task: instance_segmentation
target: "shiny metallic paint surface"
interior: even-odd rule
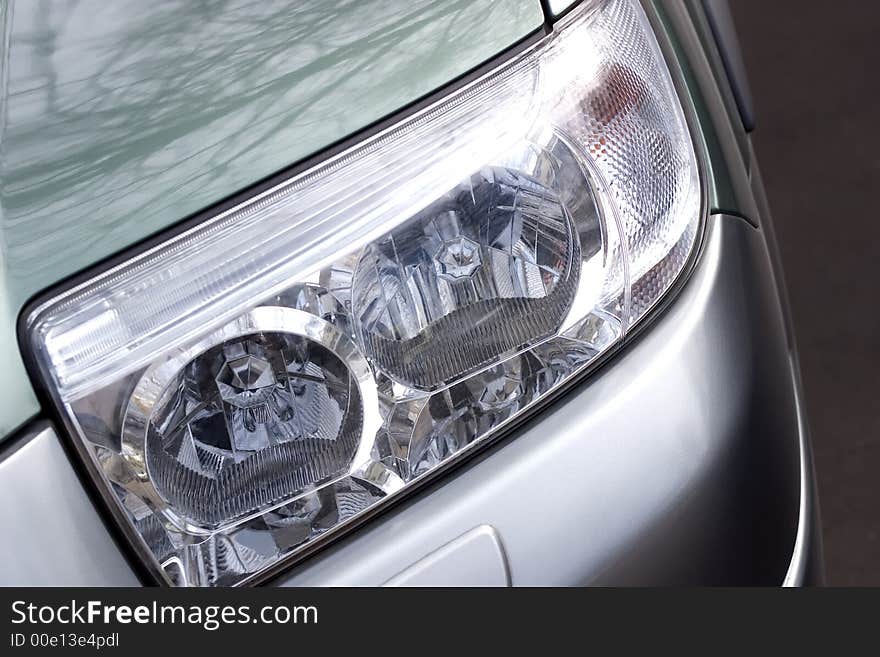
[[[302,3],[225,0],[213,3],[82,0],[4,0],[0,14],[0,327],[0,385],[10,393],[0,397],[0,437],[39,411],[18,356],[14,325],[21,306],[32,294],[337,141],[449,82],[542,26],[543,16],[537,0],[368,0]]]
[[[139,582],[83,488],[52,426],[46,422],[39,422],[32,425],[0,454],[0,509],[0,523],[5,536],[0,543],[0,585],[9,586],[137,586]]]
[[[392,587],[455,586],[506,587],[511,585],[509,569],[505,552],[498,533],[491,526],[483,524],[473,528],[446,544],[430,552],[427,556],[406,568],[382,585]]]

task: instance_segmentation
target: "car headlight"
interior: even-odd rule
[[[27,321],[39,374],[135,544],[165,581],[180,585],[242,584],[401,491],[448,460],[487,439],[619,343],[672,285],[691,255],[701,223],[701,193],[694,148],[668,72],[641,6],[630,0],[588,1],[541,41],[497,69],[358,145],[40,304]]]

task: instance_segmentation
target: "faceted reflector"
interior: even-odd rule
[[[188,363],[162,394],[148,425],[146,456],[149,470],[161,495],[181,514],[197,524],[217,525],[253,512],[325,479],[344,473],[359,446],[362,408],[358,388],[345,364],[327,348],[302,336],[282,333],[260,333],[241,337],[209,349]]]
[[[430,391],[495,361],[498,357],[553,334],[568,310],[578,283],[580,248],[569,212],[560,199],[558,193],[527,174],[505,167],[485,167],[399,228],[368,247],[357,266],[352,289],[352,303],[368,354],[381,368],[408,385]]]

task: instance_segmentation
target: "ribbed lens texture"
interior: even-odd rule
[[[409,459],[412,474],[416,476],[426,473],[471,443],[475,436],[486,435],[495,427],[514,416],[581,366],[587,363],[598,354],[598,349],[582,341],[556,338],[494,366],[479,376],[469,378],[431,396],[419,415],[412,430]]]
[[[395,231],[367,248],[355,271],[352,300],[367,352],[382,369],[413,387],[430,390],[495,361],[499,356],[554,333],[571,303],[578,283],[579,247],[570,215],[555,192],[528,175],[506,168],[486,167]]]
[[[361,430],[361,400],[346,365],[327,349],[301,336],[278,333],[261,333],[237,339],[212,348],[190,362],[162,395],[162,401],[150,418],[146,452],[149,472],[157,488],[179,515],[198,524],[217,525],[269,505],[326,478],[344,473],[355,453]]]
[[[633,287],[631,305],[627,320],[630,324],[640,318],[679,275],[694,246],[700,199],[698,175],[690,137],[680,112],[674,90],[654,37],[644,30],[644,15],[639,7],[629,2],[608,2],[595,15],[590,55],[580,59],[581,45],[573,41],[562,46],[570,51],[559,58],[551,75],[570,80],[572,62],[580,60],[573,85],[588,90],[585,99],[563,92],[555,110],[560,125],[588,153],[607,186],[622,220],[624,241],[620,247],[626,252],[627,274]],[[621,269],[609,273],[609,285],[619,288],[625,276]]]

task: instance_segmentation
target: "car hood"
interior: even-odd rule
[[[540,27],[543,19],[538,0],[343,0],[296,4],[285,0],[216,0],[151,3],[138,0],[7,0],[0,7],[0,319],[0,438],[39,410],[23,368],[15,337],[15,321],[24,303],[41,290],[372,123],[469,70]]]

